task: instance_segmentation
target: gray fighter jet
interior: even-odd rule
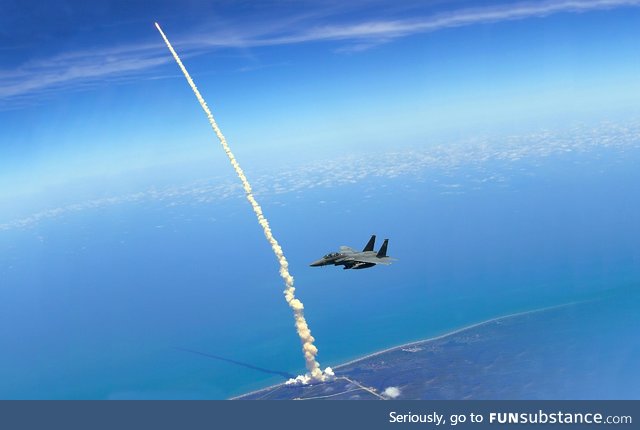
[[[394,259],[386,255],[388,244],[388,239],[385,239],[380,249],[377,253],[374,250],[376,236],[372,235],[369,241],[361,252],[345,246],[341,246],[339,252],[330,253],[318,260],[310,264],[311,267],[316,267],[330,265],[338,266],[342,265],[344,270],[351,269],[363,269],[375,266],[377,264],[382,264],[389,265]]]

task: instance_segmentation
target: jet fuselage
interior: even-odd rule
[[[373,235],[362,251],[357,251],[351,248],[344,246],[341,247],[339,252],[330,253],[324,256],[320,259],[311,263],[310,267],[317,267],[330,265],[339,266],[343,266],[343,270],[352,269],[356,269],[354,270],[369,268],[379,264],[390,264],[393,259],[387,256],[386,253],[388,242],[386,238],[378,253],[373,250],[375,242],[375,235]]]

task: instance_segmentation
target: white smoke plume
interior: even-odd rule
[[[295,379],[296,383],[305,384],[316,381],[324,381],[333,377],[333,373],[329,367],[324,373],[316,359],[318,350],[314,343],[315,339],[312,335],[304,316],[304,307],[302,302],[295,297],[294,278],[289,274],[288,263],[280,246],[273,235],[268,222],[260,206],[253,195],[251,186],[230,148],[224,136],[218,126],[209,108],[173,47],[159,25],[155,22],[157,28],[199,102],[233,167],[243,186],[246,197],[250,204],[280,265],[280,275],[283,279],[286,287],[284,291],[285,298],[294,315],[296,329],[302,343],[302,348],[309,375],[300,376]]]
[[[387,387],[382,394],[388,398],[394,399],[400,396],[401,392],[399,388],[398,387],[390,386],[391,387]]]

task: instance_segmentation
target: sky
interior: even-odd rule
[[[96,1],[27,2],[0,0],[0,197],[14,203],[48,192],[50,199],[84,185],[95,190],[98,184],[129,188],[198,175],[204,171],[231,173],[203,114],[153,24],[156,20],[176,47],[244,167],[273,163],[289,164],[357,150],[381,151],[412,145],[426,145],[444,136],[527,129],[579,118],[599,120],[635,112],[640,88],[640,1],[620,0],[512,2],[425,1],[390,2],[379,0],[345,2],[333,1]],[[189,168],[195,161],[206,167],[196,171]]]
[[[106,313],[121,323],[120,303],[129,304],[132,289],[143,304],[151,296],[168,307],[145,307],[168,327],[179,327],[205,342],[211,332],[223,340],[232,332],[211,329],[218,320],[245,334],[245,314],[230,305],[225,312],[210,312],[210,301],[196,299],[197,289],[241,306],[248,290],[211,288],[221,284],[255,288],[275,306],[259,306],[281,318],[271,327],[295,336],[281,298],[262,282],[281,288],[273,270],[273,259],[244,201],[239,183],[193,94],[153,24],[158,22],[181,56],[246,173],[294,267],[300,267],[340,243],[355,246],[372,232],[392,238],[390,254],[400,259],[392,271],[379,270],[348,275],[373,277],[379,286],[365,296],[388,314],[370,313],[375,306],[352,306],[354,299],[335,304],[336,295],[355,298],[363,294],[344,273],[295,270],[301,286],[324,285],[322,289],[301,289],[325,358],[344,354],[353,332],[335,335],[332,325],[342,316],[351,319],[352,307],[386,326],[389,342],[398,342],[397,333],[383,319],[411,299],[409,316],[432,318],[421,306],[441,307],[422,282],[438,287],[446,309],[458,299],[481,313],[460,313],[459,324],[501,314],[512,308],[573,296],[583,284],[593,289],[637,279],[634,222],[638,204],[628,199],[630,184],[635,184],[640,128],[640,0],[444,1],[289,1],[78,1],[32,2],[0,0],[0,209],[0,241],[4,275],[10,304],[25,299],[34,312],[4,312],[28,323],[52,343],[49,321],[92,339],[78,349],[93,356],[93,334],[82,321],[94,322],[112,334],[134,332],[127,323],[116,330],[97,317]],[[251,270],[220,269],[210,258],[240,245],[256,261]],[[209,320],[171,324],[176,294],[187,297],[173,286],[189,284],[196,300],[182,303],[185,315],[196,315],[194,302]],[[396,291],[404,285],[393,276],[412,275],[422,300]],[[410,248],[424,242],[431,266],[412,265]],[[352,210],[368,214],[378,224],[318,222],[352,217]],[[475,296],[451,295],[451,285],[471,288]],[[82,301],[90,297],[97,312],[66,300],[70,297]],[[353,354],[373,349],[365,333]],[[113,285],[123,293],[116,307],[100,300],[114,300]],[[423,337],[422,326],[397,319]],[[337,276],[341,281],[327,283],[314,277]],[[60,303],[60,319],[46,308]],[[292,364],[301,358],[291,342]],[[501,301],[485,291],[501,291]],[[472,298],[491,297],[479,306]],[[40,348],[37,336],[28,347]]]

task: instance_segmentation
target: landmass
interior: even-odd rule
[[[240,400],[271,399],[383,400],[396,399],[589,399],[640,398],[640,365],[636,359],[640,350],[640,339],[633,328],[640,326],[640,317],[637,312],[638,293],[620,295],[513,314],[478,323],[432,338],[398,346],[363,357],[335,367],[336,380],[317,384],[301,385],[280,384],[233,398]]]

